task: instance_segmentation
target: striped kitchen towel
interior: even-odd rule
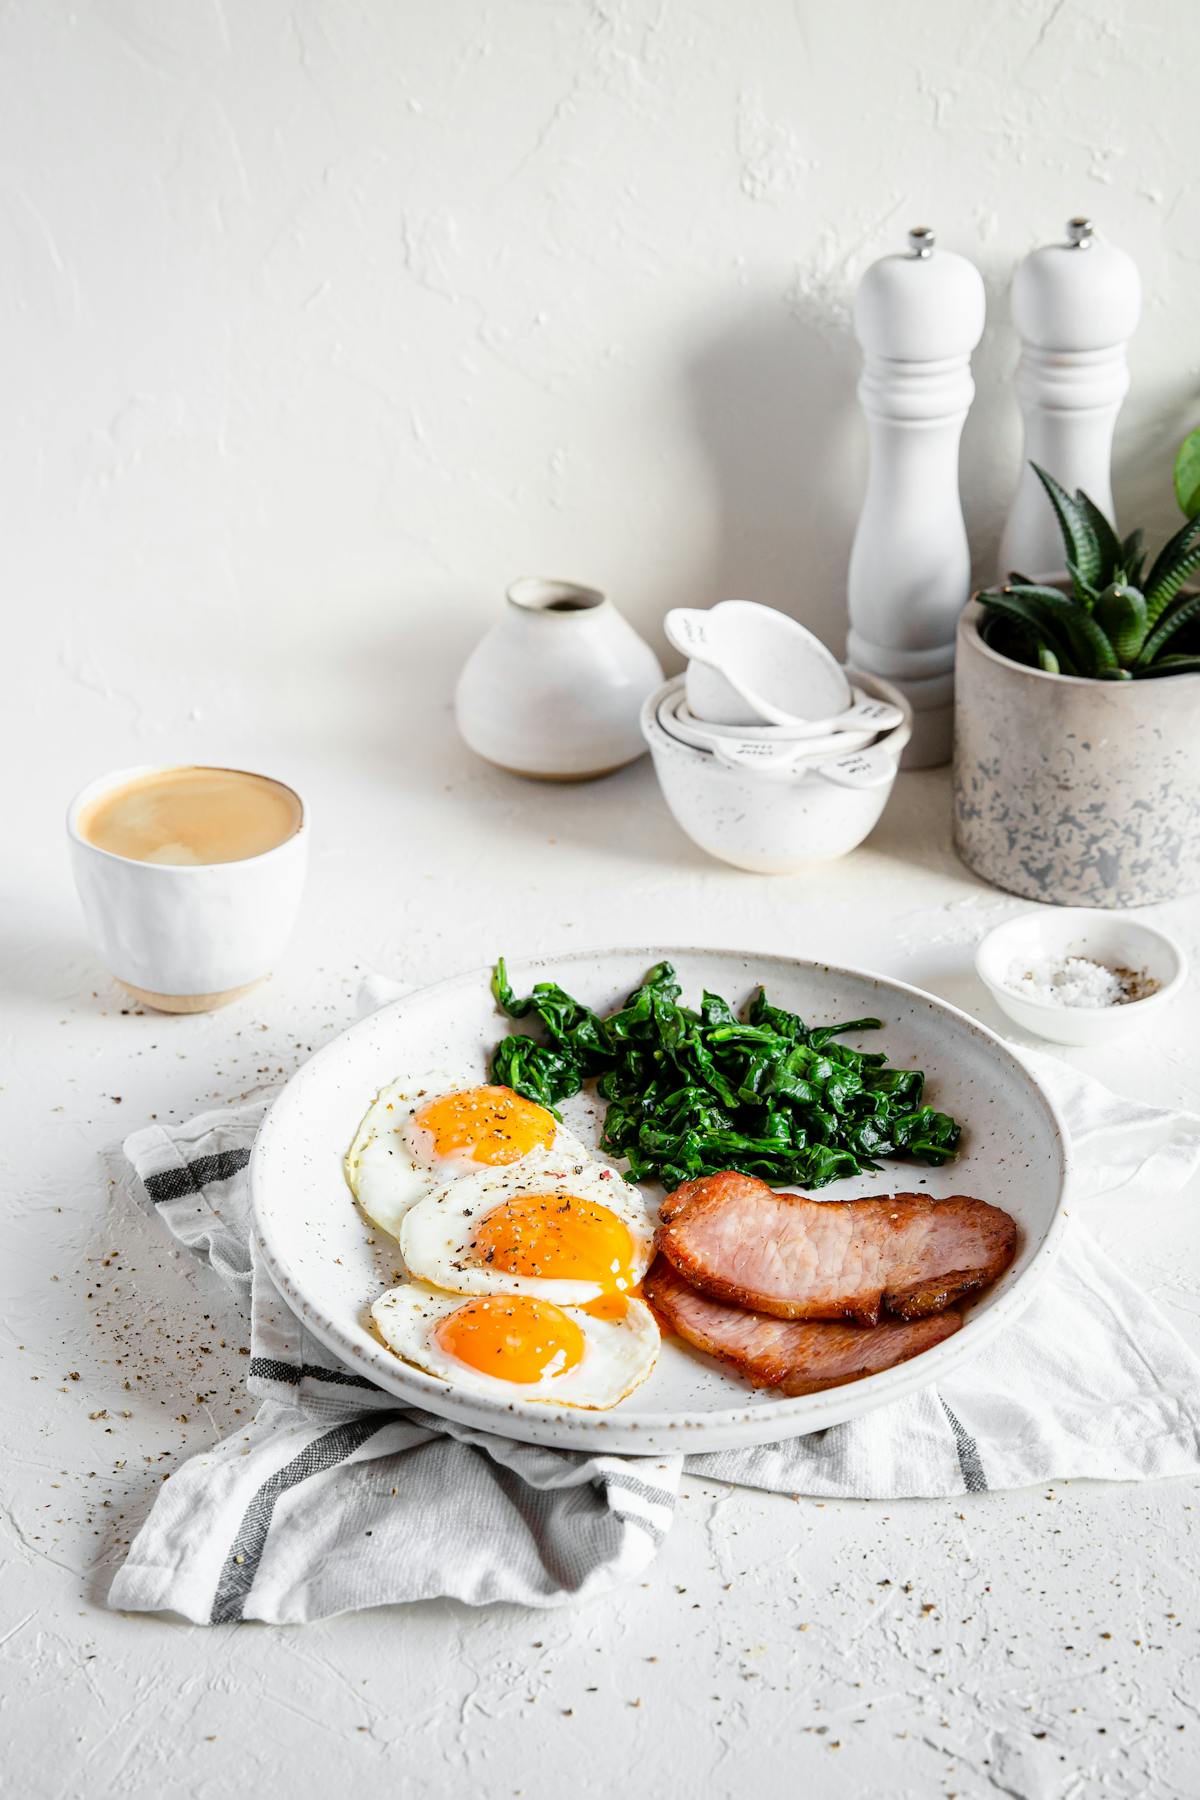
[[[402,1407],[364,1377],[339,1365],[287,1307],[253,1250],[247,1164],[265,1102],[204,1114],[179,1129],[155,1125],[132,1135],[123,1146],[147,1200],[167,1229],[248,1301],[251,1333],[247,1386],[260,1407],[251,1425],[183,1464],[166,1482],[107,1598],[114,1609],[176,1611],[201,1624],[253,1619],[296,1622],[387,1603],[450,1595],[475,1605],[504,1599],[539,1608],[600,1592],[644,1570],[672,1521],[681,1459],[592,1456],[519,1444]]]
[[[251,1425],[183,1464],[164,1485],[108,1595],[114,1609],[174,1611],[202,1624],[251,1619],[297,1622],[391,1602],[450,1595],[475,1605],[502,1599],[542,1608],[597,1594],[645,1570],[671,1522],[681,1471],[680,1458],[592,1456],[519,1444],[406,1408],[328,1355],[285,1305],[253,1251],[246,1166],[266,1101],[136,1133],[124,1145],[143,1195],[168,1231],[246,1299],[252,1326],[247,1386],[260,1405]],[[766,1490],[846,1498],[938,1497],[1080,1476],[1128,1481],[1200,1470],[1200,1364],[1158,1309],[1074,1223],[1057,1264],[1023,1314],[986,1352],[933,1387],[819,1434],[761,1447],[688,1458],[686,1472]],[[1051,1056],[1026,1053],[1068,1119],[1078,1174],[1077,1199],[1115,1191],[1136,1210],[1183,1185],[1200,1165],[1200,1118],[1124,1100]]]

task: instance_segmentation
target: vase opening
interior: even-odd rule
[[[512,583],[507,590],[507,598],[510,603],[528,612],[554,613],[576,613],[591,610],[603,604],[605,597],[601,591],[570,582],[537,577],[523,577]]]

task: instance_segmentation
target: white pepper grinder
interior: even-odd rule
[[[1063,544],[1050,503],[1029,462],[1037,462],[1072,493],[1081,487],[1108,518],[1112,520],[1111,455],[1115,422],[1130,382],[1125,348],[1139,320],[1141,292],[1137,267],[1127,254],[1098,235],[1089,219],[1075,216],[1067,223],[1067,242],[1038,247],[1021,262],[1013,279],[1011,313],[1023,344],[1014,382],[1024,421],[1024,444],[1019,484],[1001,539],[998,575],[1004,580],[1012,569],[1033,576],[1063,569]]]
[[[919,226],[908,233],[909,253],[884,256],[867,270],[856,296],[853,322],[865,357],[858,393],[870,433],[869,483],[850,558],[848,662],[898,685],[914,708],[914,731],[901,766],[924,767],[947,762],[952,749],[954,648],[957,620],[970,591],[970,557],[959,495],[958,460],[961,433],[974,392],[969,359],[983,332],[985,292],[978,269],[964,257],[936,248],[933,230]]]

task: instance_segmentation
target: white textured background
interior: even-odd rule
[[[1200,10],[1184,0],[907,0],[369,0],[9,0],[0,10],[0,355],[3,359],[3,568],[17,624],[32,624],[26,692],[48,696],[56,657],[87,691],[128,693],[146,731],[180,742],[191,709],[154,704],[164,671],[187,657],[192,699],[218,731],[250,705],[244,663],[256,652],[319,715],[328,683],[351,689],[386,733],[389,667],[404,657],[405,622],[418,610],[448,613],[446,675],[515,572],[541,570],[601,584],[652,633],[666,606],[738,593],[791,608],[840,638],[847,550],[865,473],[847,305],[860,272],[922,219],[984,269],[991,311],[964,448],[964,498],[981,571],[988,567],[1019,452],[1006,293],[1014,261],[1082,208],[1136,257],[1148,292],[1117,449],[1121,514],[1169,522],[1172,446],[1199,414],[1200,212],[1193,160]]]
[[[233,1795],[698,1795],[827,1800],[1192,1800],[1200,1790],[1200,1611],[1195,1484],[1073,1487],[886,1506],[800,1502],[693,1484],[646,1586],[545,1619],[432,1604],[306,1628],[206,1630],[103,1613],[108,1578],[169,1469],[238,1424],[244,1368],[229,1307],[106,1182],[99,1159],[130,1129],[270,1087],[348,1020],[363,965],[421,982],[486,959],[602,942],[723,942],[873,965],[1003,1023],[970,971],[975,939],[1019,904],[980,886],[950,851],[946,771],[905,775],[872,843],[817,878],[755,880],[703,858],[670,823],[646,763],[583,789],[526,785],[475,763],[456,742],[448,708],[454,672],[512,574],[535,569],[603,584],[651,634],[667,604],[741,593],[787,605],[839,635],[847,549],[865,472],[847,304],[861,270],[922,219],[983,266],[993,307],[963,459],[970,526],[986,569],[1017,465],[1004,292],[1016,257],[1084,208],[1139,260],[1148,296],[1118,441],[1117,499],[1167,525],[1172,446],[1199,414],[1200,235],[1194,177],[1200,6],[1072,0],[706,0],[501,0],[0,0],[0,735],[6,840],[0,875],[0,1788],[23,1800],[224,1800]],[[247,1004],[194,1020],[130,1013],[88,948],[63,853],[61,811],[74,787],[109,766],[196,757],[291,774],[314,805],[313,865],[300,931],[285,964]],[[1095,1228],[1195,1343],[1200,1310],[1194,1199],[1178,1198],[1133,1230],[1114,1201]],[[1131,1092],[1200,1106],[1196,1002],[1178,1007],[1153,1045],[1072,1059]],[[1200,956],[1194,902],[1156,914]]]

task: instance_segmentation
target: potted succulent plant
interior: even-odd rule
[[[1004,587],[979,593],[960,618],[956,664],[955,841],[962,858],[986,880],[1027,898],[1053,903],[1116,907],[1149,903],[1200,888],[1200,595],[1187,582],[1200,571],[1200,434],[1199,429],[1185,441],[1175,462],[1175,488],[1186,521],[1147,566],[1141,530],[1123,539],[1083,492],[1070,496],[1045,470],[1037,469],[1063,534],[1066,572],[1032,577],[1014,573]]]

